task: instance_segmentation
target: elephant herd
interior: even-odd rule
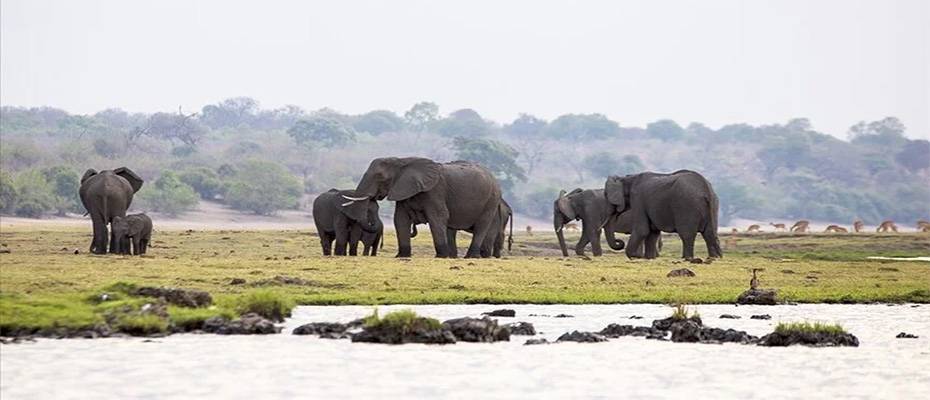
[[[476,163],[461,161],[442,163],[419,157],[373,159],[354,190],[331,190],[320,195],[313,201],[312,212],[324,255],[357,255],[359,242],[363,243],[363,254],[375,256],[383,242],[384,227],[379,215],[378,200],[394,201],[394,223],[398,244],[397,257],[411,257],[411,239],[417,235],[416,224],[429,224],[436,257],[457,258],[456,234],[459,230],[472,234],[465,258],[500,257],[505,244],[509,250],[512,243],[513,210],[503,198],[499,182],[488,169]],[[718,200],[710,183],[697,172],[682,170],[668,174],[647,172],[607,178],[603,189],[562,191],[554,202],[553,221],[560,248],[564,256],[568,256],[563,231],[564,226],[574,220],[582,220],[582,235],[574,251],[580,256],[589,242],[595,256],[601,256],[600,234],[603,229],[610,249],[624,250],[630,258],[655,258],[662,248],[660,232],[677,232],[683,244],[682,258],[694,258],[694,240],[699,232],[707,243],[708,257],[723,257],[717,237]],[[94,234],[91,251],[98,254],[109,252],[129,253],[130,239],[135,253],[143,254],[151,233],[151,220],[143,215],[126,216],[126,210],[144,181],[124,166],[111,171],[87,171],[81,181],[80,196],[93,222]],[[614,236],[617,232],[630,234],[628,245]],[[107,224],[111,224],[112,230],[108,237]],[[509,221],[510,235],[505,231]]]

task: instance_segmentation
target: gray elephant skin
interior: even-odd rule
[[[497,216],[492,227],[492,234],[487,235],[481,247],[481,258],[487,258],[492,257],[497,258],[501,258],[504,244],[506,238],[508,252],[511,251],[513,240],[513,210],[503,198],[498,207]],[[451,257],[457,257],[458,251],[456,241],[457,230],[448,227],[447,234],[449,249],[451,253]],[[510,232],[508,237],[506,230],[508,222],[510,223]],[[472,233],[469,229],[465,231]]]
[[[580,219],[582,223],[582,235],[575,247],[575,254],[584,256],[584,248],[590,243],[592,247],[592,253],[596,256],[602,256],[600,241],[601,228],[603,228],[609,247],[614,250],[619,251],[624,249],[625,245],[623,241],[616,238],[615,233],[628,233],[632,232],[633,220],[631,212],[618,215],[613,215],[614,207],[607,201],[603,189],[586,189],[576,188],[570,192],[560,191],[559,196],[554,202],[553,218],[554,228],[563,256],[568,258],[568,251],[564,237],[563,229],[565,224],[571,221]],[[662,248],[661,236],[657,242],[656,254]]]
[[[111,226],[115,239],[119,244],[120,254],[142,255],[146,253],[150,241],[153,228],[152,219],[143,213],[139,214],[134,214],[123,217],[118,216],[114,217]]]
[[[108,250],[113,253],[121,253],[120,243],[108,231],[107,227],[116,216],[124,217],[132,201],[134,195],[142,186],[145,181],[128,168],[122,167],[112,170],[105,170],[98,172],[93,169],[87,170],[81,179],[81,185],[79,189],[79,196],[93,224],[93,239],[89,250],[95,254],[105,254]]]
[[[694,241],[699,231],[706,242],[709,257],[722,258],[722,253],[717,235],[719,200],[710,183],[701,174],[687,170],[681,170],[668,174],[648,172],[620,177],[614,176],[609,177],[605,184],[606,199],[614,206],[614,215],[630,212],[633,219],[633,225],[629,242],[626,247],[627,256],[633,258],[653,258],[657,256],[654,246],[661,232],[676,232],[681,239],[683,247],[682,254],[683,259],[694,259]],[[639,246],[645,241],[645,255]]]
[[[499,183],[487,169],[474,163],[459,161],[441,164],[428,159],[415,157],[403,158],[389,157],[372,160],[355,191],[363,198],[396,201],[394,220],[398,241],[398,257],[409,257],[411,253],[411,225],[418,223],[428,223],[433,240],[436,257],[443,258],[452,256],[447,239],[447,229],[470,230],[474,233],[465,258],[479,258],[481,246],[487,235],[491,235],[502,197]]]
[[[321,243],[323,254],[327,256],[334,254],[340,256],[347,255],[357,256],[358,242],[362,242],[364,246],[364,255],[377,256],[377,247],[383,236],[383,224],[378,214],[379,207],[376,201],[365,199],[357,200],[358,196],[355,191],[332,189],[319,195],[314,201],[312,207],[312,214]],[[335,241],[335,249],[332,248]]]

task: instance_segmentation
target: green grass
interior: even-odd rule
[[[255,313],[269,319],[276,321],[282,321],[291,315],[291,309],[295,307],[296,303],[287,295],[271,289],[258,289],[246,293],[236,299],[235,311],[240,314]]]
[[[802,322],[778,323],[775,329],[775,332],[780,334],[803,333],[808,333],[815,334],[819,333],[832,334],[844,334],[848,332],[839,324],[829,324],[818,322],[811,323],[806,321]]]
[[[686,305],[681,304],[673,305],[673,312],[671,318],[678,320],[683,320],[691,318],[700,318],[700,314],[696,309],[689,315],[688,309]]]
[[[205,320],[214,317],[224,317],[228,319],[235,319],[236,313],[229,309],[216,306],[212,306],[208,308],[190,308],[174,306],[168,306],[169,321],[173,326],[182,331],[188,331],[201,328]]]
[[[416,324],[421,324],[428,329],[438,329],[442,326],[438,320],[431,318],[418,316],[414,311],[408,309],[395,311],[387,314],[383,317],[379,317],[377,308],[373,313],[364,319],[364,327],[371,329],[385,329],[401,331],[410,331]]]
[[[141,315],[122,315],[111,325],[114,329],[120,332],[136,336],[144,336],[168,332],[169,323],[166,319],[154,314],[143,314]]]

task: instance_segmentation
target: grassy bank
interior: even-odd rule
[[[235,309],[236,300],[261,288],[302,304],[549,303],[730,303],[748,286],[752,268],[761,268],[761,286],[777,288],[782,300],[798,302],[930,302],[930,263],[874,261],[865,256],[914,256],[930,254],[930,235],[913,234],[883,235],[741,235],[735,243],[724,234],[725,258],[708,265],[679,262],[680,246],[678,239],[667,235],[662,258],[632,261],[615,252],[600,258],[561,258],[553,235],[517,236],[512,254],[502,259],[434,259],[428,234],[416,238],[413,259],[394,259],[395,238],[388,236],[382,257],[321,257],[317,238],[306,231],[157,231],[149,255],[142,257],[88,255],[86,250],[90,239],[89,229],[53,228],[5,228],[0,234],[0,242],[10,253],[0,255],[0,323],[28,320],[39,309],[60,310],[61,324],[99,319],[98,306],[80,300],[99,293],[114,282],[207,290],[227,312]],[[688,267],[698,275],[693,278],[667,278],[668,270]],[[467,235],[462,235],[459,243],[467,243]],[[697,255],[704,254],[702,242]]]

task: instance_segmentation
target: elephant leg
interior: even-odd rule
[[[335,234],[335,245],[334,254],[337,256],[346,256],[347,252],[347,248],[349,236],[349,233],[347,229],[343,229],[337,228]]]
[[[708,257],[722,258],[722,252],[718,238],[716,232],[711,229],[707,229],[706,231],[702,232],[702,236],[704,239],[707,247],[708,253]]]
[[[682,243],[682,258],[688,260],[694,258],[694,241],[696,236],[696,232],[679,231],[679,235],[681,239]]]
[[[330,256],[332,253],[332,244],[334,239],[334,235],[321,231],[319,231],[319,235],[322,248],[323,256]]]
[[[431,232],[433,239],[435,252],[437,258],[446,258],[450,256],[448,245],[447,230],[448,212],[444,212],[440,210],[434,211],[427,211],[426,216]],[[471,252],[471,247],[469,250],[469,255]],[[475,249],[477,254],[477,249]]]
[[[575,249],[576,255],[583,256],[585,247],[590,243],[589,237],[586,235],[582,234],[578,242],[575,247]]]
[[[135,236],[133,237],[132,238],[132,246],[131,255],[141,255],[142,253],[142,244],[141,237]],[[127,245],[127,254],[130,254],[129,250]]]
[[[149,241],[149,239],[147,238],[140,240],[141,246],[141,251],[140,255],[142,255],[146,254]]]
[[[349,237],[348,243],[349,249],[349,256],[358,256],[358,245],[361,239],[362,234],[360,227],[353,227],[350,232]]]
[[[645,258],[650,259],[658,258],[657,243],[660,237],[660,232],[652,232],[646,237],[645,244],[644,248]]]
[[[475,258],[482,257],[482,248],[485,244],[485,241],[490,230],[493,214],[488,218],[486,218],[475,225],[472,241],[466,254],[466,258]]]
[[[598,257],[602,255],[601,243],[600,237],[601,233],[601,229],[594,224],[583,220],[583,236],[588,237],[588,241],[590,241],[593,255]]]
[[[638,231],[640,230],[636,230],[630,235],[629,242],[626,246],[625,250],[626,254],[629,258],[643,258],[643,248],[645,240],[649,233],[648,231],[644,232]]]
[[[107,254],[108,238],[109,233],[107,226],[102,217],[101,217],[93,222],[93,239],[90,250],[93,254]]]
[[[395,213],[395,217],[394,221],[398,244],[398,251],[395,257],[411,257],[412,254],[411,249],[411,222],[409,217],[406,212],[401,212],[400,207],[399,206]]]
[[[457,230],[448,228],[446,230],[449,258],[458,258],[457,249],[457,241],[456,243],[457,235]]]

